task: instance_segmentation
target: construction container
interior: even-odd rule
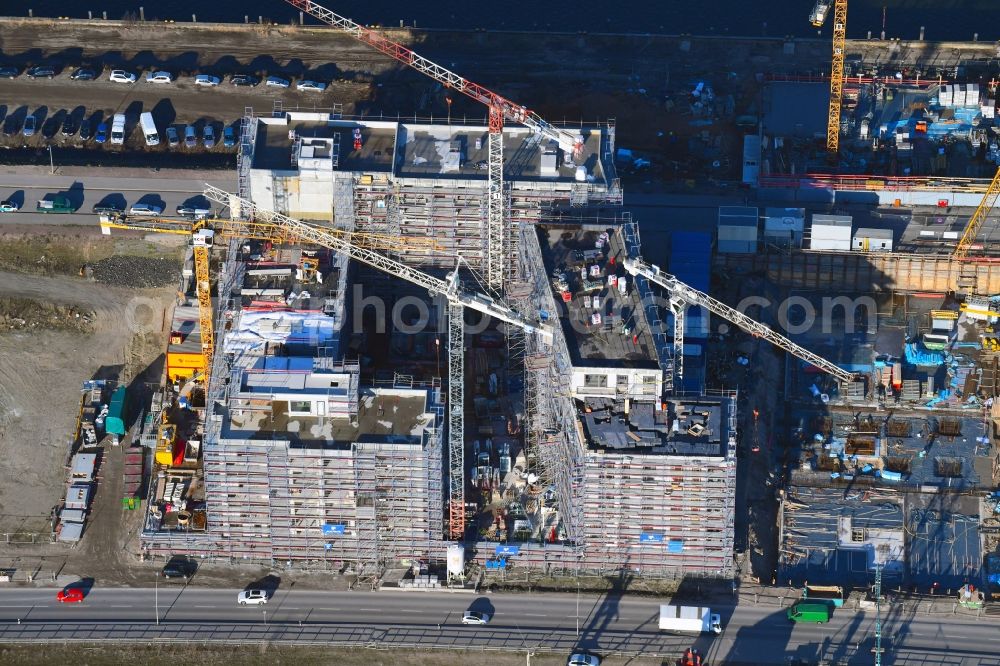
[[[870,251],[887,252],[891,252],[893,248],[893,230],[886,229],[859,228],[854,235],[852,245],[853,250],[866,252]]]
[[[728,254],[752,254],[757,252],[759,229],[759,210],[754,207],[720,207],[718,222],[718,240],[717,249],[719,253]]]
[[[757,187],[759,183],[759,177],[761,154],[761,138],[757,135],[745,135],[744,140],[742,171],[742,184],[752,187]]]
[[[109,410],[106,420],[106,425],[105,429],[108,434],[123,436],[126,432],[126,386],[119,386],[113,393],[110,401]]]
[[[783,248],[794,248],[798,249],[802,247],[805,224],[805,208],[765,208],[763,237],[765,243]]]
[[[813,214],[810,232],[810,249],[817,250],[850,251],[852,240],[852,216],[846,216],[819,214]]]

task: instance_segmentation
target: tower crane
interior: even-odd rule
[[[700,306],[736,325],[754,336],[762,338],[844,382],[849,382],[855,379],[855,375],[842,369],[833,363],[809,351],[776,332],[766,325],[755,320],[681,281],[673,275],[661,271],[657,266],[649,264],[641,260],[629,258],[625,260],[624,267],[632,276],[641,276],[665,289],[668,295],[670,308],[674,316],[674,352],[675,374],[678,379],[683,376],[684,310],[688,305]]]
[[[839,144],[841,109],[843,98],[843,82],[846,41],[846,25],[848,0],[817,0],[809,18],[813,26],[822,27],[832,3],[834,11],[830,87],[826,146],[829,158],[835,160],[839,150]]]
[[[192,251],[199,311],[200,336],[202,341],[203,377],[204,385],[208,385],[215,344],[210,290],[209,253],[215,236],[227,239],[233,238],[268,241],[277,244],[295,244],[304,240],[286,227],[261,221],[217,218],[207,218],[193,221],[167,218],[149,218],[135,219],[122,215],[107,216],[102,214],[100,221],[102,233],[109,234],[111,229],[118,229],[183,235],[192,237]],[[394,236],[369,233],[348,232],[336,229],[325,229],[326,233],[339,237],[349,237],[351,242],[370,249],[391,253],[406,249],[440,249],[439,245],[432,239],[408,239],[404,242]]]
[[[317,227],[275,212],[260,208],[252,202],[208,185],[203,194],[211,200],[226,205],[241,217],[278,226],[303,241],[326,247],[384,272],[401,278],[426,289],[433,295],[441,295],[448,300],[448,361],[449,373],[447,406],[449,474],[449,536],[460,539],[465,532],[464,405],[464,308],[469,308],[517,327],[550,343],[554,337],[551,327],[539,321],[530,321],[511,308],[496,301],[489,296],[464,289],[459,282],[459,265],[443,279],[432,276],[385,255],[352,242],[349,235],[339,235],[326,228]]]
[[[1000,169],[998,169],[979,205],[967,224],[962,236],[957,245],[952,258],[961,260],[967,257],[982,226],[1000,195]]]
[[[491,292],[500,293],[503,288],[503,264],[510,259],[505,252],[505,209],[503,171],[503,141],[502,132],[505,121],[521,123],[537,135],[557,142],[562,149],[573,156],[575,161],[582,157],[583,142],[574,134],[555,127],[530,110],[423,57],[408,48],[381,35],[310,0],[286,0],[289,4],[323,22],[369,45],[385,54],[439,82],[446,87],[454,89],[487,106],[488,110],[488,148],[487,255],[486,283]]]

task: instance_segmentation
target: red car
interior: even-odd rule
[[[84,595],[83,591],[77,588],[64,588],[57,593],[56,600],[62,603],[81,603],[84,599]]]

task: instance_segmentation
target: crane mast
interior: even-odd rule
[[[754,336],[762,338],[835,377],[843,382],[851,382],[855,376],[827,360],[809,351],[774,331],[770,327],[751,318],[704,293],[682,282],[674,276],[660,271],[658,267],[636,259],[625,259],[625,268],[631,275],[639,275],[667,290],[671,311],[676,313],[688,305],[700,306],[736,325]],[[674,347],[675,360],[678,376],[683,363],[683,315],[674,321]]]
[[[240,215],[282,227],[302,242],[307,242],[331,249],[386,273],[401,278],[426,289],[433,295],[442,295],[452,304],[470,308],[551,341],[553,334],[551,327],[540,322],[529,321],[511,308],[496,301],[486,295],[466,290],[459,285],[457,269],[449,274],[447,280],[430,275],[376,251],[352,242],[347,235],[334,230],[312,225],[267,209],[260,208],[250,201],[212,186],[205,186],[204,195],[211,200],[239,211]]]
[[[846,39],[847,0],[835,0],[834,7],[832,52],[831,74],[826,147],[830,160],[836,160],[839,152],[839,143],[841,110],[843,98],[843,81]]]

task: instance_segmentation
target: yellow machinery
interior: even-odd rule
[[[953,254],[954,259],[966,259],[981,228],[1000,194],[1000,169],[998,169],[985,194],[979,205],[967,224],[963,234],[957,245]]]
[[[227,239],[261,240],[279,244],[298,244],[303,242],[299,235],[285,227],[273,223],[221,218],[208,218],[196,221],[165,218],[131,219],[125,216],[102,216],[100,222],[102,233],[109,234],[111,229],[120,229],[192,236],[192,247],[199,308],[199,318],[204,366],[203,382],[207,387],[214,350],[214,338],[210,280],[210,252],[215,236]],[[391,235],[351,232],[315,225],[327,234],[342,238],[358,246],[390,254],[408,251],[425,251],[443,248],[432,239],[407,238]],[[311,270],[313,275],[319,263],[314,259],[305,259],[303,266],[304,272]]]
[[[163,423],[159,426],[155,454],[155,462],[163,466],[172,466],[174,459],[173,448],[177,438],[177,425],[169,423]]]

